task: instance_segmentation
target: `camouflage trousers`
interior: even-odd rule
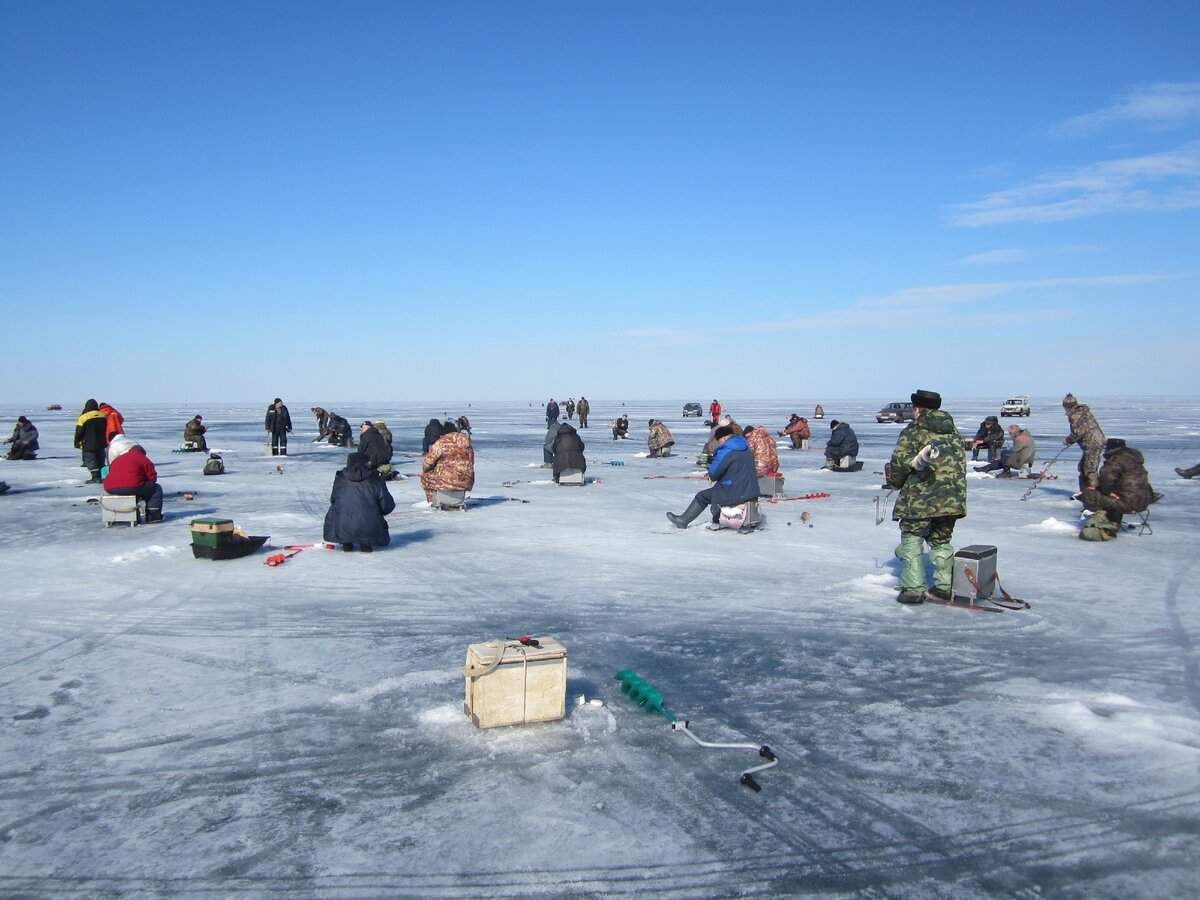
[[[1098,472],[1101,467],[1104,444],[1102,440],[1099,444],[1085,442],[1080,444],[1083,454],[1079,463],[1079,487],[1081,491],[1090,486],[1094,488],[1097,484]]]

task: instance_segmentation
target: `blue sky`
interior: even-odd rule
[[[1082,3],[45,3],[0,3],[0,287],[9,352],[0,400],[76,403],[91,395],[124,402],[306,398],[489,400],[585,394],[606,399],[904,396],[920,385],[952,395],[1194,393],[1200,355],[1200,3]]]

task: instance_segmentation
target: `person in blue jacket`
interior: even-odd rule
[[[738,431],[736,426],[724,425],[716,430],[717,447],[712,461],[708,467],[708,477],[713,482],[712,486],[697,493],[684,513],[677,515],[671,512],[666,514],[669,521],[679,528],[685,528],[708,507],[712,509],[713,521],[717,521],[721,507],[738,505],[757,498],[759,494],[754,457],[745,438]]]
[[[385,516],[394,510],[395,504],[381,476],[369,466],[368,458],[364,453],[354,452],[348,455],[346,467],[335,474],[329,508],[324,521],[323,540],[332,543],[340,543],[343,550],[352,551],[354,544],[359,544],[362,552],[370,552],[376,547],[387,546],[391,540]]]

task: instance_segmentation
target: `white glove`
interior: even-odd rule
[[[940,452],[937,446],[933,445],[927,445],[912,459],[912,466],[917,472],[924,471],[931,462],[939,458]]]

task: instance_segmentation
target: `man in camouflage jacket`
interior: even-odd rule
[[[1097,477],[1101,464],[1106,438],[1097,421],[1086,404],[1080,404],[1072,393],[1067,393],[1062,402],[1071,427],[1071,432],[1063,441],[1064,445],[1079,443],[1084,453],[1079,464],[1079,487],[1081,491],[1089,487],[1097,487]]]
[[[940,410],[941,396],[935,392],[920,390],[911,395],[915,418],[901,433],[886,471],[888,485],[899,490],[892,517],[899,522],[901,541],[895,552],[902,563],[900,603],[922,603],[927,592],[946,600],[951,598],[954,550],[950,542],[956,521],[966,515],[966,456],[962,439],[951,416]],[[934,570],[934,588],[928,592],[925,570],[924,544],[927,540],[930,546],[930,557]]]
[[[648,444],[650,458],[656,458],[670,455],[670,449],[676,444],[672,434],[660,419],[649,419],[649,426]]]

